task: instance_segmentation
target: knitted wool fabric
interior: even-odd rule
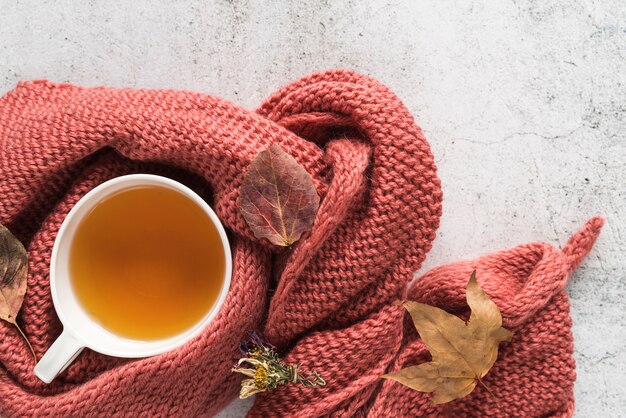
[[[543,243],[532,243],[469,261],[454,263],[433,269],[413,283],[406,298],[439,307],[467,319],[470,313],[465,298],[465,288],[472,271],[477,270],[478,282],[499,307],[503,316],[503,325],[515,333],[511,342],[501,345],[498,360],[483,380],[496,397],[479,387],[462,399],[440,406],[431,405],[431,395],[414,391],[394,381],[379,379],[383,373],[430,361],[430,355],[401,307],[391,304],[369,315],[348,329],[328,330],[314,333],[302,339],[285,359],[290,362],[321,370],[330,370],[328,386],[312,391],[294,386],[282,387],[270,395],[259,395],[250,415],[255,417],[272,416],[355,416],[382,417],[571,417],[574,411],[573,385],[575,380],[575,368],[568,299],[563,290],[568,277],[592,247],[603,224],[603,219],[595,217],[571,238],[561,251]],[[322,353],[312,357],[311,352]]]
[[[427,415],[500,416],[502,409],[479,388],[470,395],[445,407],[430,406],[428,394],[413,392],[396,383],[379,379],[384,372],[428,360],[427,351],[393,301],[407,296],[406,285],[430,248],[441,213],[441,191],[429,146],[410,114],[395,95],[375,80],[352,72],[336,70],[308,76],[279,90],[254,113],[218,98],[188,92],[74,87],[42,81],[22,83],[0,100],[0,221],[27,244],[29,255],[28,289],[19,319],[39,358],[62,331],[50,300],[48,268],[53,241],[66,213],[88,190],[113,177],[138,172],[162,174],[188,184],[209,201],[229,232],[235,265],[229,295],[217,318],[199,337],[177,350],[156,357],[133,360],[112,358],[87,350],[49,386],[33,376],[34,362],[25,344],[12,326],[0,321],[0,416],[211,416],[237,395],[240,377],[230,372],[239,342],[248,329],[261,329],[285,354],[286,360],[323,373],[329,385],[321,388],[282,387],[274,393],[258,396],[251,416],[285,416],[356,415],[383,416]],[[532,244],[476,260],[435,269],[413,284],[408,297],[465,314],[464,287],[471,269],[478,268],[479,282],[502,309],[505,325],[516,332],[513,342],[503,346],[497,363],[485,379],[509,412],[529,416],[564,416],[572,413],[574,369],[568,302],[562,290],[568,275],[591,248],[602,222],[594,218],[561,252],[543,244]],[[236,206],[243,174],[252,158],[275,142],[297,159],[312,176],[322,202],[312,232],[291,250],[281,250],[254,238]]]

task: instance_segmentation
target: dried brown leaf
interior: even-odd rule
[[[34,357],[36,357],[32,348],[26,337],[16,321],[17,315],[21,308],[27,285],[28,262],[27,253],[24,247],[21,243],[7,228],[0,224],[0,319],[4,320],[15,325],[20,333],[26,341]]]
[[[275,245],[288,246],[297,241],[303,233],[311,230],[319,205],[319,199],[310,174],[290,155],[283,151],[279,145],[273,144],[267,150],[263,151],[256,156],[244,176],[239,203],[239,208],[249,226],[257,238],[265,238]]]
[[[462,397],[472,392],[479,382],[488,390],[482,380],[496,361],[499,343],[510,340],[513,334],[502,326],[502,318],[499,309],[477,283],[474,271],[466,289],[466,298],[472,313],[467,323],[461,319],[438,308],[416,302],[404,301],[403,305],[408,311],[419,334],[431,353],[432,361],[400,370],[383,376],[397,381],[416,390],[424,392],[434,392],[433,399],[434,404],[445,403]]]

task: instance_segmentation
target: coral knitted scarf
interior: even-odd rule
[[[26,345],[12,326],[0,321],[0,416],[212,416],[237,395],[241,377],[230,372],[239,342],[251,328],[261,330],[284,353],[286,361],[319,371],[329,381],[326,387],[306,388],[291,385],[257,397],[250,416],[503,416],[570,416],[573,410],[574,362],[568,300],[563,290],[568,276],[591,248],[603,221],[594,217],[562,250],[536,242],[475,260],[439,267],[417,280],[407,292],[407,284],[428,253],[439,222],[442,195],[429,145],[408,111],[394,94],[371,78],[347,71],[331,71],[308,76],[277,91],[254,113],[219,98],[189,92],[77,87],[40,81],[22,83],[0,100],[0,220],[27,245],[29,256],[28,290],[18,319],[40,357],[62,331],[49,292],[49,264],[52,245],[63,218],[84,193],[112,177],[144,171],[168,176],[190,185],[211,203],[230,234],[235,267],[229,295],[218,317],[199,337],[177,350],[156,357],[133,360],[112,358],[87,350],[49,386],[33,376],[34,362]],[[501,309],[506,327],[516,332],[512,342],[502,345],[499,358],[485,380],[501,404],[479,387],[465,398],[443,406],[431,406],[429,394],[415,392],[395,382],[380,380],[380,374],[429,360],[427,350],[394,301],[406,297],[441,307],[462,316],[466,311],[464,288],[472,269],[477,269],[480,284]],[[236,207],[243,174],[252,158],[275,142],[297,159],[312,176],[322,203],[311,233],[292,249],[279,250],[255,238]]]

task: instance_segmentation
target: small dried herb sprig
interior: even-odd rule
[[[231,371],[246,375],[249,379],[243,379],[239,398],[244,399],[257,393],[275,390],[279,385],[294,384],[299,384],[305,387],[325,386],[326,382],[319,373],[314,371],[303,374],[299,366],[287,365],[279,356],[274,346],[253,331],[250,330],[248,339],[240,344],[240,349],[242,356]]]

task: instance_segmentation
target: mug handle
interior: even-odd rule
[[[34,371],[35,375],[41,380],[46,383],[50,383],[55,377],[66,369],[80,353],[84,349],[84,345],[64,329],[60,336],[54,342],[35,366]]]

